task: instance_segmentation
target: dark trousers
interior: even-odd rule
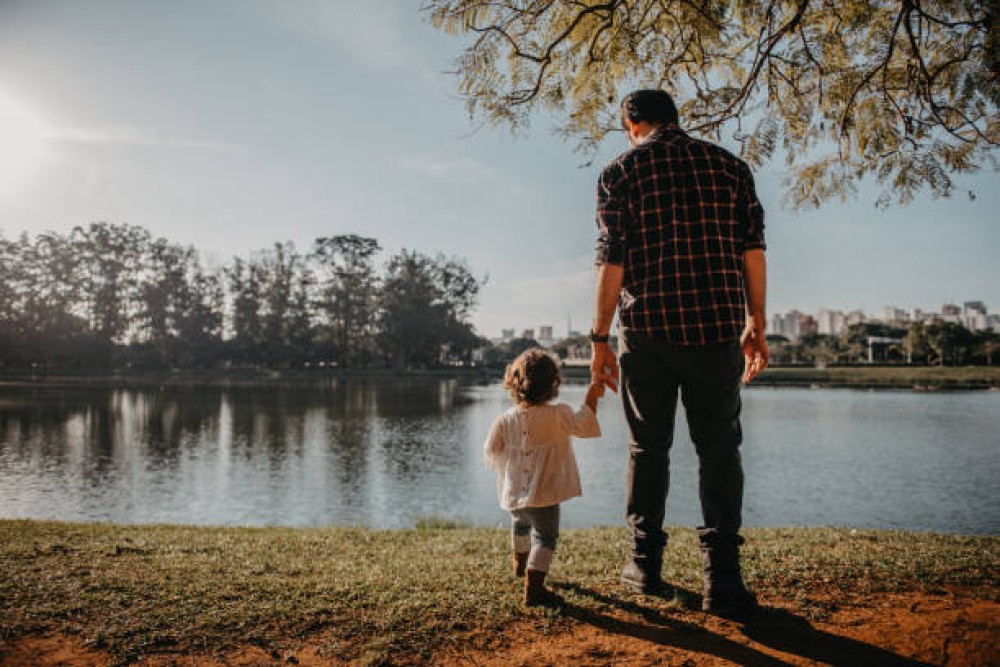
[[[634,537],[633,556],[638,563],[646,560],[659,561],[667,537],[662,528],[669,482],[669,454],[673,439],[678,392],[682,400],[699,461],[699,491],[705,527],[724,535],[736,535],[740,529],[744,478],[739,447],[742,441],[740,391],[744,359],[738,342],[711,347],[691,347],[670,345],[663,340],[620,328],[619,335],[622,398],[631,435],[627,476],[627,520]]]

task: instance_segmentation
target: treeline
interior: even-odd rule
[[[929,323],[912,323],[904,327],[873,323],[852,324],[842,335],[804,334],[793,342],[782,336],[768,336],[772,365],[800,365],[819,366],[865,364],[869,362],[869,337],[890,339],[894,342],[878,342],[872,348],[872,362],[885,364],[958,365],[991,365],[1000,363],[1000,335],[990,331],[973,332],[960,324],[942,321],[936,321]]]
[[[75,228],[67,234],[47,233],[0,241],[0,368],[120,369],[205,368],[240,366],[275,368],[392,366],[410,368],[465,361],[480,342],[469,321],[482,284],[462,260],[404,250],[380,263],[381,247],[376,239],[351,234],[317,238],[306,252],[286,241],[219,267],[207,266],[196,249],[155,237],[141,226],[101,223]]]

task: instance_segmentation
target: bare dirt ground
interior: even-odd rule
[[[631,601],[605,597],[593,591],[577,590],[576,594],[592,596],[597,604],[566,609],[557,621],[529,612],[524,621],[493,637],[472,629],[429,658],[406,655],[345,663],[329,656],[332,637],[322,635],[306,641],[273,642],[271,647],[246,646],[221,655],[207,646],[205,652],[144,655],[135,663],[151,667],[182,666],[213,667],[298,664],[303,666],[357,664],[506,666],[623,665],[731,666],[832,665],[841,666],[1000,665],[1000,604],[951,589],[937,594],[904,593],[845,598],[816,595],[793,602],[763,599],[767,610],[753,621],[742,623],[716,618],[671,601],[637,596]],[[0,648],[0,667],[86,667],[118,664],[113,655],[88,648],[80,637],[61,635],[22,637]]]

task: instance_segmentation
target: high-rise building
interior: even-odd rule
[[[549,346],[554,342],[553,327],[548,325],[543,325],[539,327],[539,334],[538,341],[544,346]]]
[[[848,327],[866,322],[866,316],[864,312],[860,310],[854,310],[847,314],[846,319],[846,323],[847,327]]]
[[[508,328],[510,329],[504,328],[506,329],[502,329],[502,335],[501,337],[504,342],[508,342],[514,339],[515,333],[515,328]]]
[[[989,318],[985,304],[981,301],[968,301],[963,304],[963,313],[961,317],[961,322],[965,327],[971,331],[984,331],[990,328]]]
[[[783,327],[784,335],[793,340],[798,338],[800,334],[800,329],[799,329],[802,313],[795,309],[794,309],[785,314],[784,318]]]
[[[894,306],[886,306],[884,309],[884,321],[888,324],[895,324],[905,322],[908,316],[907,312]]]
[[[826,335],[836,336],[841,334],[846,328],[846,317],[841,311],[828,309],[823,308],[819,311],[816,317],[818,333]]]
[[[771,316],[768,325],[771,334],[780,335],[792,340],[796,339],[799,335],[799,325],[802,314],[797,310],[794,309],[783,315],[776,313]]]
[[[944,321],[959,324],[961,321],[962,309],[958,306],[954,304],[943,304],[941,310],[941,319]]]
[[[771,334],[785,336],[783,329],[784,321],[782,315],[776,313],[771,315],[768,322],[768,330]]]
[[[987,315],[987,310],[983,301],[968,301],[963,304],[965,315],[976,314]]]
[[[521,338],[531,340],[535,340],[535,332],[534,328],[524,329],[521,335]]]
[[[990,327],[988,315],[984,313],[973,312],[969,314],[964,314],[961,318],[961,324],[971,331],[984,331],[989,329]]]

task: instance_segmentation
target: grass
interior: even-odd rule
[[[105,650],[124,663],[148,654],[226,651],[244,643],[265,648],[318,636],[328,655],[365,664],[398,663],[402,654],[417,662],[458,639],[482,648],[512,623],[531,617],[545,631],[565,622],[556,612],[524,610],[508,572],[509,538],[504,530],[463,526],[431,519],[412,530],[381,531],[358,528],[219,528],[0,521],[0,646],[16,637],[57,632],[78,635],[90,647]],[[907,590],[933,592],[956,586],[982,598],[997,599],[1000,567],[1000,538],[807,528],[746,530],[745,576],[759,592],[792,600],[809,592],[828,591],[841,595]],[[609,596],[629,596],[616,583],[627,541],[624,528],[564,530],[551,577],[574,606],[599,608]],[[693,590],[699,589],[697,538],[691,529],[674,529],[664,575],[672,583]]]
[[[782,366],[768,368],[753,382],[752,386],[812,386],[856,388],[912,389],[958,389],[962,390],[1000,388],[1000,366],[847,366],[819,368]],[[563,370],[568,380],[580,381],[589,378],[589,367],[572,367]]]
[[[965,389],[1000,387],[1000,367],[876,366],[853,366],[849,367],[806,368],[786,367],[768,368],[753,384],[793,385],[816,384],[828,386],[888,388]]]

